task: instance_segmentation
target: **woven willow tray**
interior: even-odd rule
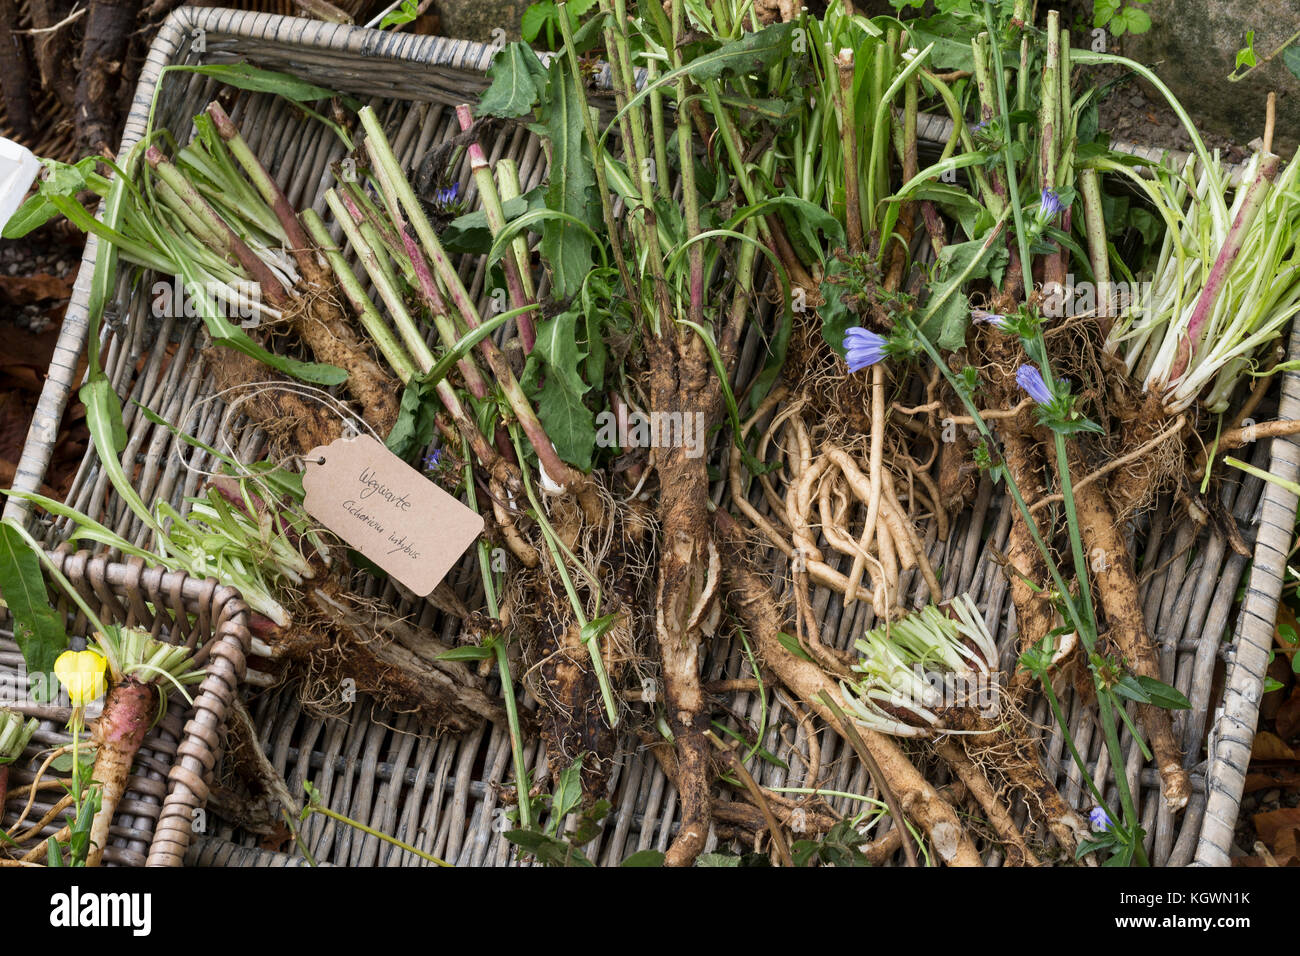
[[[1195,705],[1174,719],[1196,790],[1185,813],[1173,817],[1162,808],[1156,771],[1142,765],[1136,742],[1124,736],[1127,769],[1156,865],[1222,864],[1228,859],[1295,512],[1296,498],[1255,478],[1229,479],[1220,494],[1256,553],[1243,601],[1235,597],[1249,564],[1216,532],[1172,521],[1164,504],[1137,528],[1133,551],[1152,572],[1142,584],[1147,623],[1160,646],[1163,678],[1181,689]],[[312,781],[328,807],[458,864],[505,864],[511,859],[497,788],[512,782],[509,740],[504,728],[488,725],[459,736],[427,737],[408,717],[387,713],[362,696],[339,716],[322,719],[307,713],[292,687],[262,693],[249,704],[267,754],[297,796]],[[155,40],[125,133],[124,148],[139,140],[161,67],[170,63],[251,61],[371,100],[408,171],[430,148],[459,132],[450,105],[476,100],[492,51],[480,45],[236,11],[183,8],[172,15]],[[124,279],[117,302],[124,332],[104,331],[107,372],[122,397],[137,399],[211,443],[220,425],[220,402],[199,403],[212,389],[197,359],[196,323],[149,317],[145,295],[128,295]],[[933,567],[944,567],[944,597],[969,591],[1003,649],[1003,665],[1014,661],[1014,611],[990,548],[1004,549],[1012,513],[985,481],[972,508],[956,518],[946,543],[930,529],[925,540]],[[867,772],[834,733],[810,723],[784,694],[769,690],[765,702],[746,692],[729,701],[733,714],[757,727],[764,706],[768,715],[767,747],[791,769],[756,763],[753,775],[766,787],[803,786],[810,749],[818,751],[821,789],[875,795]],[[323,209],[330,163],[343,155],[337,140],[268,97],[242,95],[231,113],[269,169],[279,170],[291,203]],[[611,784],[612,813],[588,851],[600,863],[615,863],[636,849],[667,846],[675,826],[676,792],[635,737],[626,736]],[[44,474],[86,332],[85,310],[95,243],[91,238],[50,374],[16,478],[17,486],[35,488]],[[139,491],[147,502],[164,497],[177,506],[199,488],[204,459],[186,452],[191,468],[180,466],[172,436],[127,405],[128,454],[140,464]],[[314,815],[302,835],[318,862],[415,865],[421,861],[369,836]],[[148,533],[107,491],[105,477],[90,454],[75,478],[69,502],[140,543]],[[156,120],[184,138],[192,115],[208,103],[215,85],[199,76],[169,77]],[[525,191],[543,179],[546,158],[522,125],[506,125],[484,144],[491,160],[508,155],[517,161]],[[847,648],[871,621],[869,606],[843,613],[838,596],[823,590],[812,597],[824,624],[823,641]],[[1072,734],[1108,794],[1112,772],[1090,710],[1065,695]],[[1058,733],[1043,733],[1042,762],[1069,802],[1086,809],[1082,786]],[[723,635],[712,643],[704,668],[705,681],[748,674],[739,642]],[[1289,440],[1277,440],[1250,448],[1252,463],[1293,480],[1300,469],[1300,454]],[[381,594],[447,642],[459,626],[422,602],[405,604],[390,584]],[[734,386],[743,388],[764,360],[755,335],[744,346]],[[1280,413],[1300,415],[1300,379],[1287,374]],[[467,259],[461,271],[474,297],[483,298],[483,263]],[[448,580],[463,593],[471,591],[476,571],[468,560]],[[547,764],[539,742],[528,743],[527,763],[539,777]],[[257,837],[229,827],[216,836],[253,847]],[[471,207],[475,196],[467,167],[456,171]],[[1043,728],[1051,725],[1045,702],[1039,701],[1033,720]],[[857,808],[847,797],[827,800],[841,814]],[[250,859],[225,852],[204,855],[205,861]],[[782,558],[771,565],[774,581],[787,580]],[[906,579],[913,600],[923,600],[923,584]],[[246,455],[260,451],[255,434],[239,450]],[[942,768],[925,767],[933,783],[944,782]],[[713,498],[726,508],[727,490],[719,484]],[[985,843],[988,862],[1001,862],[996,847]],[[710,847],[728,839],[725,829],[710,835]],[[68,531],[58,525],[44,532],[55,539]],[[1291,356],[1300,359],[1300,340],[1292,338]]]
[[[207,799],[213,769],[221,752],[221,732],[244,671],[249,638],[247,608],[237,590],[216,581],[144,566],[143,562],[117,563],[84,551],[59,550],[50,556],[102,622],[146,628],[157,638],[194,649],[194,662],[207,671],[201,682],[189,691],[193,704],[172,691],[164,715],[145,737],[112,825],[103,861],[111,865],[181,866],[194,834],[207,828],[201,813]],[[17,646],[7,634],[0,636],[0,669],[6,690],[0,705],[42,721],[25,752],[11,767],[9,791],[31,783],[46,751],[71,742],[66,726],[71,709],[53,704],[31,704],[6,691],[26,686],[26,670]],[[43,819],[63,791],[49,788],[38,792],[23,828]],[[12,796],[0,810],[0,818],[6,830],[15,824],[27,800]],[[65,824],[62,814],[40,830],[40,837],[52,835]],[[87,634],[85,616],[77,612],[71,632]],[[66,612],[72,601],[55,589],[60,608]]]

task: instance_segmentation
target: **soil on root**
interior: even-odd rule
[[[348,377],[345,388],[356,401],[366,422],[381,436],[387,436],[397,420],[400,398],[399,382],[375,360],[331,295],[321,290],[333,287],[304,282],[285,314],[291,329],[319,361],[346,370]]]
[[[290,380],[243,353],[220,345],[211,345],[203,350],[203,359],[213,376],[216,387],[228,405],[238,401],[241,411],[265,431],[274,447],[283,453],[302,454],[314,448],[328,445],[343,436],[343,424],[340,418],[316,401],[307,398],[295,391]]]

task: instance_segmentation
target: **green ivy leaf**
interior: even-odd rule
[[[1298,79],[1300,79],[1300,46],[1293,44],[1282,51],[1281,57],[1286,68]]]

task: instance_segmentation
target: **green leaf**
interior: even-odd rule
[[[487,254],[493,245],[493,238],[484,210],[477,210],[456,218],[446,227],[440,238],[447,252],[481,255]],[[540,186],[527,193],[503,202],[502,209],[506,225],[534,209],[544,208],[543,191]]]
[[[741,864],[741,857],[733,854],[721,853],[702,853],[697,857],[694,865],[698,867],[739,868]]]
[[[783,632],[778,635],[778,642],[791,654],[805,661],[813,661],[813,659],[799,644],[796,638]]]
[[[14,638],[20,649],[29,675],[52,674],[55,659],[69,644],[62,617],[49,603],[39,558],[15,528],[5,522],[0,524],[0,592],[12,615]],[[37,682],[32,685],[34,689],[43,687],[47,692],[53,692],[56,685]]]
[[[387,448],[400,458],[407,461],[424,449],[432,440],[436,424],[435,417],[441,406],[434,388],[423,379],[414,379],[404,387],[399,407],[398,417],[385,442]]]
[[[232,64],[178,65],[164,67],[163,73],[175,71],[196,73],[218,79],[223,83],[241,90],[274,94],[298,103],[307,103],[335,96],[335,91],[309,83],[293,75],[257,67],[247,63]]]
[[[1121,21],[1129,33],[1136,34],[1141,34],[1150,30],[1152,23],[1150,16],[1144,11],[1135,7],[1129,7],[1124,10],[1117,19],[1117,22]],[[1117,30],[1117,35],[1121,32]]]
[[[387,13],[378,25],[378,29],[385,29],[391,26],[403,25],[414,20],[418,13],[418,5],[417,0],[402,0],[400,7]]]
[[[1146,690],[1134,675],[1124,675],[1112,688],[1113,692],[1118,696],[1144,704],[1151,703],[1151,699]]]
[[[763,72],[780,58],[791,54],[791,38],[796,28],[803,30],[796,20],[784,23],[772,24],[758,31],[744,34],[741,38],[726,42],[712,51],[689,58],[682,66],[661,75],[652,83],[645,85],[618,113],[607,128],[605,135],[616,126],[622,116],[637,106],[654,91],[686,75],[698,82],[717,80],[727,75]]]
[[[634,868],[639,867],[662,867],[666,855],[661,851],[646,849],[632,854],[621,863],[620,867]]]
[[[549,209],[565,213],[590,228],[595,228],[599,219],[593,197],[596,183],[594,169],[586,144],[581,102],[574,88],[566,59],[557,57],[550,68],[551,80],[534,129],[550,142],[550,181],[544,195]],[[560,219],[547,219],[543,224],[540,250],[551,272],[555,298],[565,299],[577,293],[592,267],[594,242],[589,234]]]
[[[674,73],[684,72],[696,81],[716,80],[728,75],[741,75],[760,72],[767,69],[781,57],[791,53],[791,37],[797,25],[795,21],[768,25],[761,30],[745,34],[738,39],[727,42],[711,52],[692,58]],[[660,83],[677,78],[670,73],[660,78]]]
[[[70,165],[49,159],[41,160],[46,172],[37,182],[37,192],[24,202],[5,225],[2,234],[5,239],[21,238],[59,214],[59,209],[51,197],[62,197],[73,199],[80,193],[88,189],[102,190],[106,188],[106,181],[94,172],[98,157],[92,156]]]
[[[590,387],[579,372],[588,350],[579,346],[576,330],[578,311],[568,311],[538,324],[536,345],[530,355],[522,385],[537,401],[537,414],[562,459],[585,471],[590,469],[596,438],[594,415],[582,400]],[[536,385],[539,378],[543,378],[540,388]]]
[[[477,661],[495,658],[495,648],[491,645],[467,645],[455,648],[438,655],[434,660],[451,662],[462,661]]]
[[[1005,246],[996,243],[992,245],[983,240],[972,240],[967,242],[945,246],[940,253],[933,278],[929,286],[926,321],[920,327],[923,335],[944,350],[954,350],[963,346],[970,319],[969,301],[961,288],[972,280],[992,275],[995,285],[1009,257]]]
[[[539,861],[548,866],[589,868],[595,866],[581,851],[567,842],[549,834],[533,830],[520,829],[507,832],[505,836],[508,841],[535,855]]]
[[[520,29],[524,41],[530,44],[534,42],[547,22],[555,19],[557,11],[555,3],[550,0],[542,0],[542,2],[532,4],[524,12],[521,18]]]
[[[1151,703],[1163,708],[1172,710],[1183,709],[1190,709],[1191,705],[1187,698],[1175,688],[1156,679],[1145,676],[1137,676],[1136,680],[1145,692]]]
[[[548,827],[553,835],[558,833],[565,817],[580,805],[583,797],[582,792],[581,777],[584,755],[580,754],[560,775],[551,801],[552,818]]]
[[[805,246],[822,258],[822,236],[828,242],[828,248],[842,247],[845,243],[844,228],[838,218],[830,214],[822,207],[792,195],[780,195],[766,201],[763,205],[778,207],[782,212],[784,220],[789,213],[788,221],[794,224]]]
[[[1282,61],[1288,70],[1298,79],[1300,79],[1300,46],[1293,44],[1283,49],[1281,55]]]
[[[1257,63],[1257,59],[1254,47],[1255,30],[1248,30],[1246,36],[1246,45],[1237,51],[1235,61],[1234,71],[1239,70],[1243,67],[1254,67]]]
[[[842,281],[833,281],[838,277],[846,276],[850,271],[850,264],[837,256],[831,259],[824,274],[821,290],[824,301],[818,312],[822,327],[822,333],[825,340],[842,358],[845,354],[843,343],[847,328],[860,325],[858,317],[848,306],[843,298],[849,287]]]
[[[958,222],[966,236],[972,238],[977,234],[981,225],[989,225],[988,214],[984,207],[966,190],[958,186],[937,182],[928,182],[920,185],[909,192],[909,197],[916,200],[928,200],[934,203],[950,217]]]
[[[534,51],[525,42],[510,43],[495,56],[488,72],[489,86],[478,103],[477,115],[513,118],[529,113],[546,88],[548,73]]]

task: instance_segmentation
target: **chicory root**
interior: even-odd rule
[[[101,787],[100,807],[94,816],[86,862],[87,866],[99,866],[108,843],[111,822],[125,790],[131,767],[147,733],[157,717],[158,705],[158,688],[128,677],[115,684],[109,691],[94,729],[95,759],[92,777]]]
[[[1122,534],[1122,528],[1101,489],[1094,484],[1076,490],[1076,506],[1084,547],[1092,558],[1092,567],[1102,608],[1110,628],[1109,635],[1136,675],[1161,680],[1159,659],[1147,630],[1132,560]],[[1139,716],[1150,740],[1151,748],[1163,782],[1163,795],[1171,810],[1177,812],[1185,807],[1191,794],[1189,778],[1182,764],[1183,755],[1175,740],[1169,711],[1153,704],[1138,705]]]
[[[767,581],[744,565],[741,556],[749,550],[733,519],[720,512],[715,514],[715,523],[726,546],[725,578],[730,590],[728,599],[756,645],[758,655],[787,687],[843,737],[843,730],[834,714],[820,700],[824,692],[843,707],[843,699],[834,681],[815,663],[794,656],[780,641],[784,620]],[[926,832],[939,859],[950,866],[982,866],[980,855],[952,805],[942,798],[892,740],[867,728],[858,729],[906,814]]]

